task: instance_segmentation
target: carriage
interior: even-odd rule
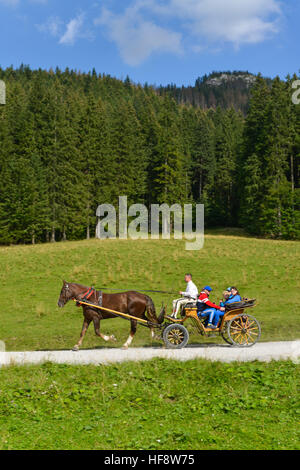
[[[162,335],[163,340],[167,348],[176,349],[184,348],[187,344],[189,340],[189,334],[188,325],[192,325],[192,331],[201,336],[206,337],[218,335],[222,337],[225,342],[232,346],[241,347],[249,347],[254,345],[260,339],[261,333],[261,328],[257,319],[244,311],[255,306],[255,299],[246,299],[240,302],[231,303],[226,306],[226,310],[216,330],[206,327],[207,319],[198,317],[197,312],[197,308],[195,303],[186,304],[181,313],[181,318],[177,320],[166,315]]]
[[[83,307],[84,320],[81,334],[78,342],[72,350],[78,350],[81,345],[86,332],[91,321],[93,321],[96,335],[107,341],[116,341],[114,335],[108,336],[100,333],[100,319],[119,317],[128,320],[131,324],[130,336],[123,347],[127,348],[131,343],[138,324],[150,329],[152,339],[158,336],[154,334],[155,329],[167,348],[176,349],[184,348],[189,340],[190,324],[198,336],[209,337],[219,335],[231,346],[244,347],[253,346],[261,337],[261,326],[255,317],[245,312],[255,306],[256,299],[244,299],[239,302],[231,303],[226,305],[224,314],[217,328],[213,330],[207,326],[207,320],[198,316],[196,303],[187,303],[182,310],[180,320],[165,315],[165,309],[163,305],[158,318],[155,312],[155,307],[151,298],[141,294],[137,291],[131,291],[115,294],[106,294],[96,290],[92,287],[88,288],[79,284],[64,282],[58,302],[58,307],[63,307],[69,300],[73,300],[79,306]]]
[[[172,349],[179,349],[183,348],[188,344],[189,338],[189,331],[187,326],[191,324],[195,333],[201,336],[207,337],[214,336],[217,334],[221,336],[225,342],[231,346],[240,347],[248,347],[252,346],[259,341],[261,334],[261,328],[257,319],[244,311],[255,306],[255,299],[247,299],[240,302],[232,303],[226,306],[226,310],[216,330],[206,327],[207,319],[198,317],[196,303],[188,303],[182,310],[180,319],[175,319],[169,316],[165,316],[163,322],[159,324],[106,308],[101,307],[97,305],[88,303],[82,301],[76,302],[82,305],[88,305],[94,308],[110,312],[114,315],[130,321],[134,320],[141,325],[150,328],[161,329],[161,337],[166,347]]]

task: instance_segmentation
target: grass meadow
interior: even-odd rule
[[[289,362],[226,364],[199,360],[180,362],[157,359],[148,362],[128,363],[105,366],[76,366],[45,364],[39,366],[9,367],[0,369],[0,449],[179,449],[299,449],[299,365]],[[183,276],[186,271],[193,272],[193,278],[199,289],[209,283],[214,289],[212,300],[219,301],[222,290],[230,285],[237,285],[243,296],[258,298],[258,305],[252,312],[262,324],[262,341],[276,341],[300,338],[300,302],[299,243],[255,239],[222,231],[206,234],[204,249],[197,251],[185,251],[184,242],[172,240],[122,241],[118,240],[69,242],[46,245],[1,247],[0,253],[1,306],[0,339],[5,342],[7,350],[27,350],[70,349],[78,339],[82,322],[82,312],[72,301],[62,310],[56,306],[63,280],[101,287],[164,290],[176,292],[184,288]],[[102,321],[102,332],[116,335],[118,341],[108,347],[120,347],[128,335],[130,323],[120,319]],[[152,343],[148,329],[139,327],[132,346],[160,346],[159,342]],[[82,348],[102,348],[108,346],[89,329]],[[158,311],[163,300],[170,310],[173,296],[152,294]],[[191,343],[203,342],[202,338],[191,336]],[[205,340],[218,343],[219,338]]]
[[[297,393],[299,382],[299,367],[291,362],[231,364],[213,363],[197,360],[184,363],[159,359],[148,362],[119,364],[107,366],[74,366],[46,364],[39,367],[12,367],[1,370],[0,401],[0,449],[76,449],[133,450],[254,449],[299,449],[299,399]]]
[[[7,350],[27,350],[70,349],[78,339],[82,324],[82,310],[70,301],[63,310],[56,307],[63,280],[101,287],[158,290],[177,292],[185,288],[183,277],[185,272],[192,272],[194,281],[199,289],[208,284],[213,287],[212,299],[219,302],[223,289],[231,285],[236,285],[243,296],[257,299],[258,305],[249,312],[257,317],[263,327],[261,341],[286,340],[300,338],[300,242],[264,240],[216,233],[206,235],[204,248],[199,251],[185,251],[185,242],[173,240],[95,240],[31,246],[0,247],[1,318],[0,329],[0,339],[5,342]],[[101,332],[114,334],[118,341],[110,346],[120,347],[127,338],[130,324],[120,318],[101,322]],[[139,327],[133,343],[134,346],[151,346],[150,334],[147,329]],[[104,347],[103,341],[95,336],[91,325],[83,344],[84,349]],[[180,295],[151,294],[158,312],[163,300],[167,305],[170,312],[173,298]],[[199,342],[200,338],[192,337],[191,342]]]

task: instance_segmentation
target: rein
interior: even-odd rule
[[[155,293],[159,293],[173,295],[177,295],[178,293],[166,291],[152,290],[146,290],[128,289],[114,289],[101,287],[100,289],[103,290],[116,291],[118,292],[122,290],[125,291],[132,291],[132,290],[136,292],[140,292]]]
[[[176,293],[172,292],[165,291],[151,290],[146,290],[124,289],[120,289],[102,288],[96,290],[94,287],[90,287],[83,295],[82,293],[79,299],[74,297],[71,299],[76,302],[76,307],[81,307],[83,302],[87,302],[94,293],[96,294],[97,290],[100,292],[98,302],[99,300],[99,305],[102,306],[102,291],[105,290],[114,291],[118,291],[122,290],[127,291],[133,290],[136,292],[140,292],[145,293],[143,292],[152,293],[159,293],[171,295],[176,295]],[[67,289],[69,289],[68,283],[67,285]]]

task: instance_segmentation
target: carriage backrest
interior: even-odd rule
[[[230,320],[237,315],[244,313],[244,309],[243,308],[241,309],[236,309],[230,310],[226,312],[225,313],[223,318],[225,322]]]

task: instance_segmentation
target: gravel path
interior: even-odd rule
[[[189,346],[181,350],[173,350],[162,348],[131,348],[127,350],[106,348],[89,350],[82,350],[77,352],[69,351],[43,351],[21,352],[0,352],[0,366],[7,365],[39,364],[48,361],[56,363],[73,364],[92,364],[97,365],[128,361],[136,361],[149,360],[157,357],[185,361],[198,358],[214,361],[231,362],[236,361],[243,362],[247,362],[256,360],[264,362],[268,362],[272,360],[292,360],[297,363],[300,362],[300,340],[287,342],[277,342],[259,343],[249,348],[235,348],[225,345],[206,344],[202,345]]]

